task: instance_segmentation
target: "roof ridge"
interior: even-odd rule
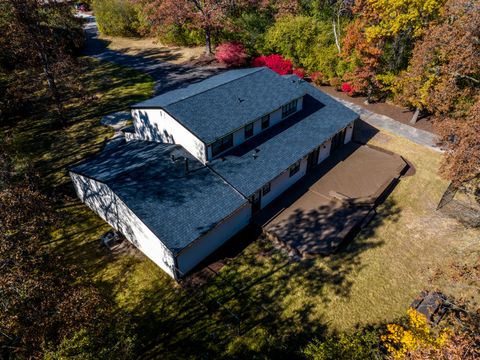
[[[220,87],[230,83],[232,82],[251,75],[261,70],[268,69],[267,67],[263,66],[264,67],[259,67],[253,71],[243,75],[236,78],[209,88],[199,92],[195,94],[175,101],[170,103],[167,105],[163,106],[163,107],[172,105],[182,101],[196,96],[209,91]],[[249,69],[253,69],[255,68],[251,68]],[[192,85],[196,84],[194,83],[195,84],[190,84]]]

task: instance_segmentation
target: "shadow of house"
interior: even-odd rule
[[[141,356],[150,356],[158,352],[167,353],[166,358],[187,358],[201,354],[206,357],[245,359],[261,355],[266,358],[292,359],[301,358],[299,351],[313,338],[328,333],[329,327],[314,308],[319,305],[307,300],[293,311],[284,312],[291,294],[292,284],[305,292],[306,296],[314,296],[325,305],[331,301],[326,288],[332,289],[337,296],[348,298],[352,284],[348,277],[352,271],[358,271],[362,266],[361,253],[369,249],[383,245],[382,241],[373,241],[368,238],[386,218],[396,221],[399,211],[392,201],[388,201],[379,214],[346,249],[324,260],[320,265],[311,259],[293,261],[262,237],[242,248],[242,253],[229,252],[229,244],[225,244],[224,254],[228,257],[229,266],[224,267],[216,276],[195,283],[192,277],[182,284],[182,289],[172,296],[172,292],[162,287],[149,290],[141,295],[146,303],[158,301],[162,303],[163,311],[147,311],[143,308],[135,309],[134,313],[141,314],[135,320],[143,330]],[[305,214],[305,221],[315,223],[315,219],[309,219]],[[250,347],[248,343],[256,343],[255,347]]]

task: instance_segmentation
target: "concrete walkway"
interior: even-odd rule
[[[333,96],[329,94],[326,94],[333,98],[359,114],[361,119],[374,127],[381,128],[387,131],[403,137],[413,142],[430,148],[436,151],[443,152],[437,145],[436,135],[431,133],[399,122],[387,116],[378,114],[368,110],[360,106],[339,98]]]

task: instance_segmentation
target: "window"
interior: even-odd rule
[[[261,118],[261,129],[264,130],[270,126],[270,114],[267,114]]]
[[[244,129],[244,133],[245,139],[249,138],[249,137],[253,136],[253,123],[249,123],[251,124],[246,125]]]
[[[297,111],[297,99],[283,106],[282,107],[282,118],[284,118],[289,115]]]
[[[290,173],[289,174],[290,177],[294,176],[300,169],[300,161],[298,161],[290,167],[289,170]]]
[[[230,134],[214,142],[211,147],[212,151],[212,156],[215,156],[224,151],[232,147],[233,145],[233,134]]]
[[[264,187],[263,185],[262,192],[263,196],[264,196],[270,192],[271,188],[271,183],[266,184]]]

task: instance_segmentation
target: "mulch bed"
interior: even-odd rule
[[[326,93],[350,102],[376,113],[387,116],[395,120],[413,127],[434,133],[431,116],[420,119],[416,124],[411,124],[410,121],[412,119],[414,112],[402,107],[386,102],[380,102],[368,104],[365,104],[366,98],[361,96],[351,97],[344,93],[330,86],[319,86],[320,89]]]

